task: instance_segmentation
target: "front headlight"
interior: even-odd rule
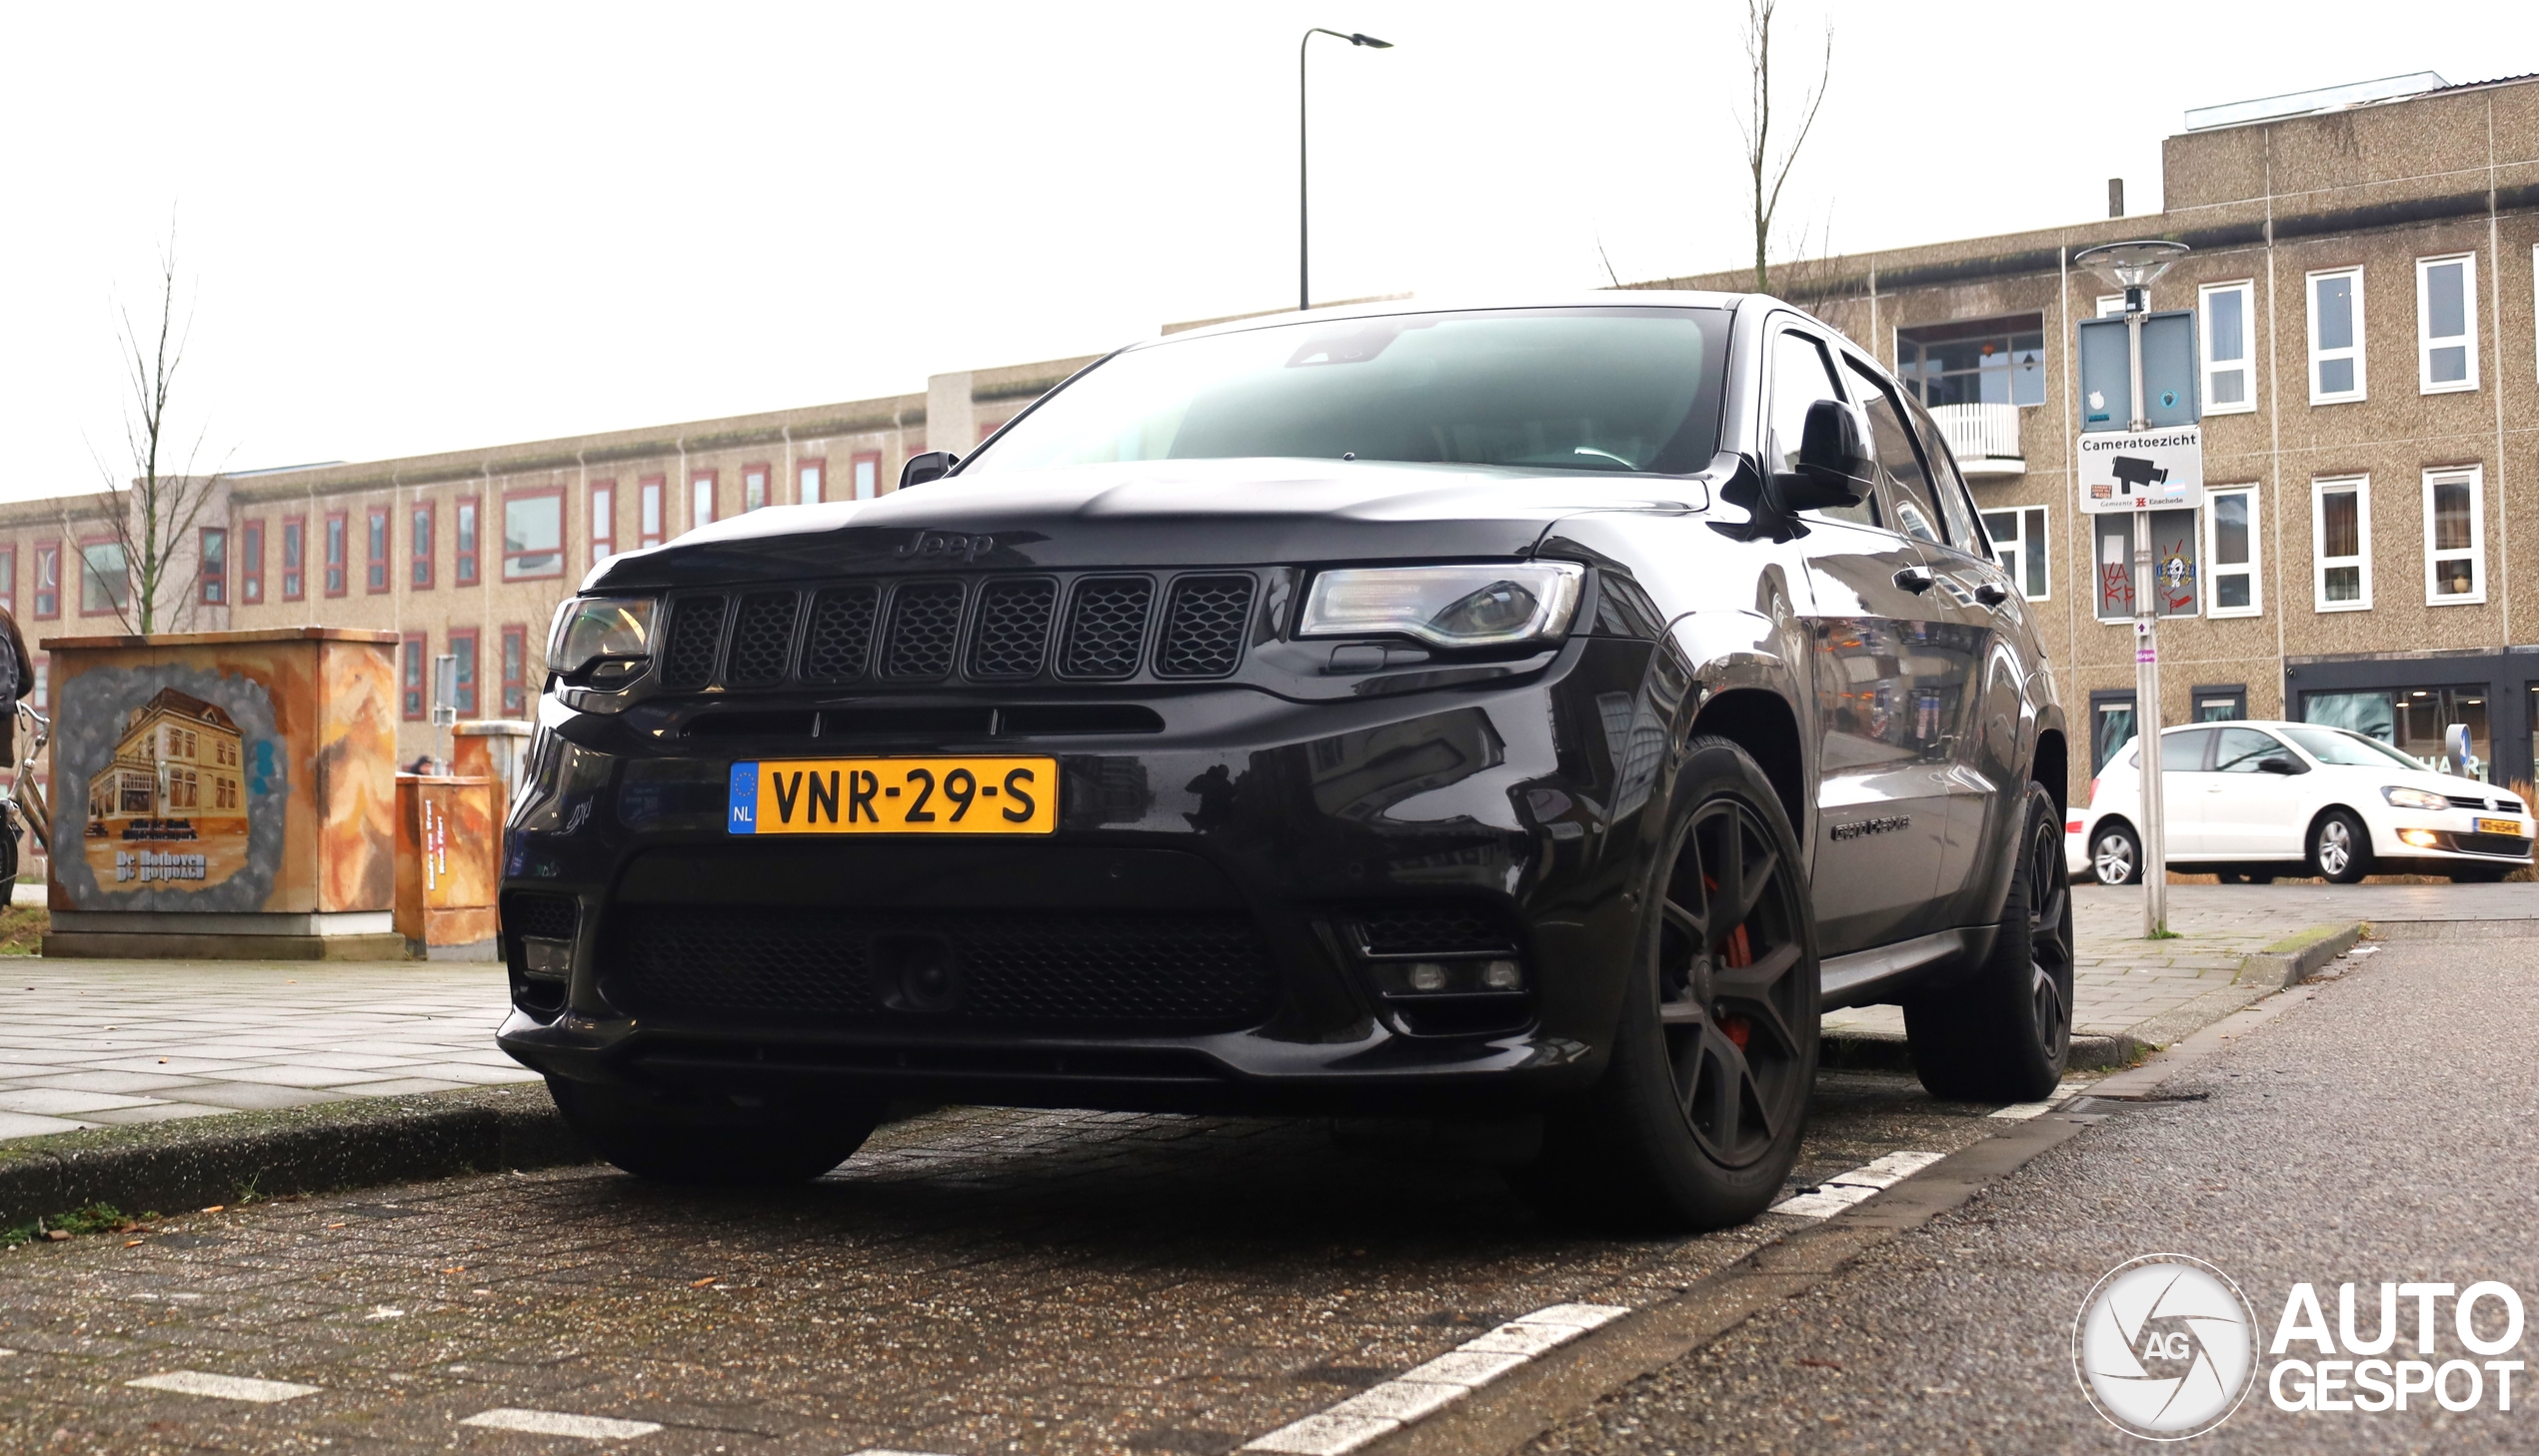
[[[601,687],[617,687],[637,676],[649,662],[649,635],[657,604],[650,598],[576,597],[560,606],[551,629],[547,664],[549,673]]]
[[[2382,786],[2381,792],[2385,800],[2394,806],[2437,811],[2449,809],[2451,805],[2446,796],[2418,788],[2398,786]]]
[[[1309,592],[1299,628],[1299,637],[1406,635],[1440,648],[1492,647],[1559,638],[1566,633],[1577,605],[1583,568],[1565,563],[1334,570],[1317,575]]]

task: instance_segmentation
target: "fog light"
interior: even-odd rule
[[[1481,984],[1486,989],[1500,991],[1518,990],[1522,988],[1522,978],[1517,964],[1511,960],[1492,960],[1485,963],[1481,972]]]
[[[1444,990],[1447,983],[1447,971],[1444,965],[1434,962],[1414,962],[1407,969],[1407,983],[1413,991],[1432,992]]]
[[[2421,847],[2435,847],[2438,843],[2438,836],[2434,831],[2420,828],[2407,828],[2399,831],[2399,836],[2404,842]]]
[[[561,940],[524,937],[521,941],[523,975],[534,979],[562,981],[570,977],[572,943]]]

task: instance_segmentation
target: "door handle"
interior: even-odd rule
[[[1928,591],[1935,583],[1935,578],[1925,570],[1915,567],[1907,567],[1895,572],[1893,580],[1896,586],[1918,595]]]
[[[2009,593],[2006,588],[1996,583],[1986,582],[1976,588],[1974,594],[1977,601],[1987,607],[1997,607],[2008,601]]]

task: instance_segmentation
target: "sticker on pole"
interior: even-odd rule
[[[2204,498],[2200,425],[2192,425],[2133,432],[2083,433],[2077,437],[2079,506],[2083,514],[2105,514],[2202,506]]]

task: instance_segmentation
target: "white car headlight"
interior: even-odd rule
[[[551,629],[547,667],[550,672],[570,679],[587,675],[597,687],[616,687],[636,677],[649,662],[649,633],[657,605],[652,598],[576,597],[560,606]]]
[[[1309,591],[1298,633],[1302,637],[1405,635],[1444,649],[1486,647],[1556,640],[1565,635],[1577,605],[1583,568],[1566,562],[1525,564],[1333,570],[1318,574]]]
[[[2419,788],[2388,785],[2380,789],[2385,800],[2394,806],[2428,810],[2446,810],[2452,806],[2446,796]]]

